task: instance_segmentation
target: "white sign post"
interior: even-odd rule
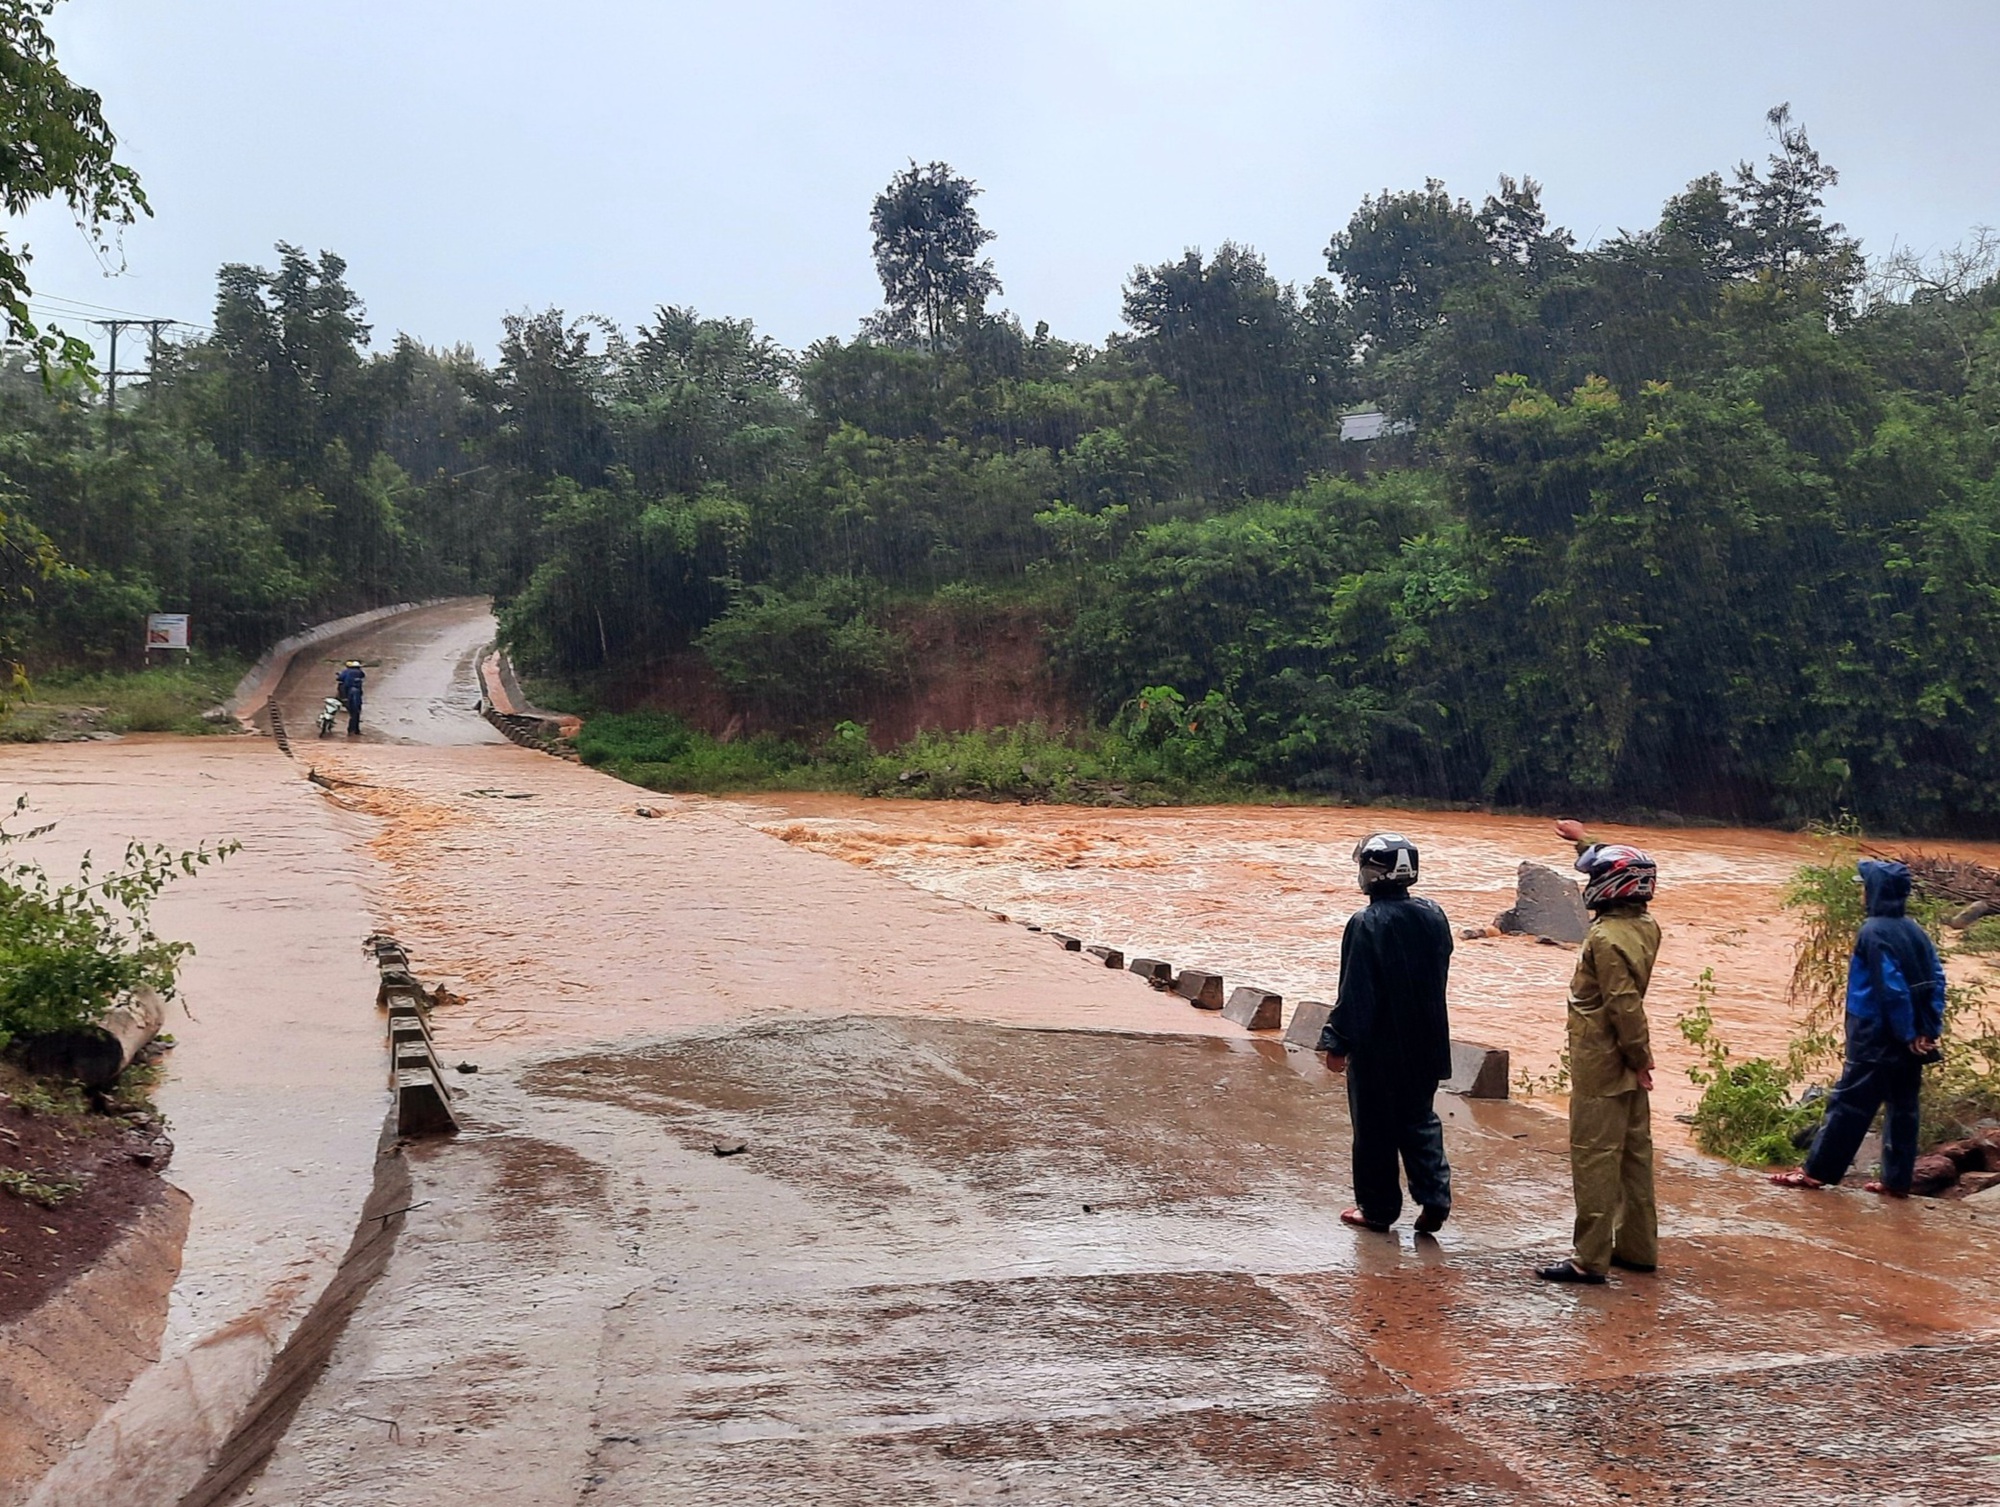
[[[147,616],[145,646],[147,655],[156,650],[170,651],[175,650],[189,652],[189,614],[154,613]]]

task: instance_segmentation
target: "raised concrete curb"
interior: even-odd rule
[[[451,1103],[455,1092],[446,1085],[424,1016],[429,1003],[412,970],[407,952],[392,938],[378,936],[369,940],[381,975],[377,1006],[386,1012],[386,1032],[391,1058],[390,1083],[395,1096],[396,1133],[402,1137],[456,1133],[459,1127]]]
[[[566,757],[575,757],[567,744],[581,727],[581,719],[571,715],[554,713],[535,708],[528,702],[505,651],[496,645],[483,652],[477,659],[477,672],[482,695],[480,711],[487,721],[511,741],[521,746]]]
[[[1240,985],[1231,991],[1223,1008],[1224,1018],[1248,1030],[1257,1031],[1276,1031],[1282,1023],[1282,995],[1253,986]]]
[[[162,1184],[161,1196],[145,1208],[102,1256],[30,1310],[0,1329],[0,1507],[16,1507],[74,1443],[82,1438],[157,1355],[189,1221],[191,1198],[172,1184]]]

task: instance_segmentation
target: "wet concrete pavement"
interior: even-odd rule
[[[1540,1288],[1527,1269],[1564,1249],[1569,1213],[1562,1121],[1539,1108],[1446,1101],[1460,1204],[1439,1240],[1360,1235],[1337,1224],[1348,1197],[1344,1097],[1313,1058],[1237,1032],[972,908],[762,834],[728,803],[651,796],[524,750],[377,745],[328,751],[333,800],[370,816],[383,911],[425,972],[468,996],[433,1019],[443,1055],[472,1062],[459,1140],[411,1149],[418,1213],[249,1501],[294,1503],[1112,1500],[1380,1502],[1986,1502],[2000,1495],[2000,1460],[1984,1421],[2000,1308],[1989,1278],[2000,1226],[1967,1207],[1778,1193],[1753,1176],[1688,1157],[1665,1160],[1663,1273],[1587,1291]]]
[[[273,695],[298,753],[310,760],[314,748],[349,743],[344,714],[328,738],[320,740],[316,727],[325,697],[333,693],[335,676],[350,658],[361,659],[366,671],[362,741],[416,743],[431,746],[461,746],[504,743],[504,738],[475,712],[479,694],[475,656],[494,641],[495,622],[483,599],[457,599],[398,615],[355,636],[308,648],[295,659]]]
[[[70,745],[0,745],[0,776],[6,794],[27,793],[30,823],[56,822],[54,831],[17,852],[62,875],[89,849],[103,863],[137,840],[183,848],[227,838],[243,843],[234,858],[170,885],[152,913],[160,934],[196,944],[181,973],[185,1005],[173,1005],[165,1028],[179,1040],[156,1096],[177,1144],[168,1178],[192,1196],[191,1220],[159,1358],[43,1485],[35,1502],[93,1507],[172,1500],[229,1429],[278,1347],[334,1271],[367,1189],[387,1095],[370,1001],[374,977],[355,944],[371,923],[363,889],[368,865],[339,829],[353,825],[264,740],[222,735],[206,739],[138,738]]]
[[[1315,1059],[1243,1033],[956,900],[760,831],[741,803],[658,797],[516,747],[366,740],[310,753],[332,790],[307,787],[363,864],[373,917],[406,940],[421,974],[465,996],[432,1020],[444,1060],[465,1063],[462,1136],[408,1148],[412,1208],[396,1249],[246,1501],[285,1504],[876,1502],[1989,1502],[2000,1497],[2000,1455],[1985,1414],[2000,1353],[1999,1220],[1964,1206],[1780,1193],[1753,1176],[1684,1156],[1662,1166],[1663,1272],[1590,1290],[1540,1288],[1526,1271],[1564,1249],[1569,1214],[1562,1120],[1534,1106],[1444,1101],[1459,1204],[1439,1239],[1359,1234],[1337,1224],[1348,1198],[1345,1098]],[[406,622],[398,654],[442,663],[479,635],[468,607],[428,647]],[[405,703],[446,721],[471,712],[420,688]]]

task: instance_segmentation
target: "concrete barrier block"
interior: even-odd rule
[[[382,970],[378,991],[377,1008],[386,1008],[393,999],[400,997],[415,999],[422,999],[421,985],[407,969],[397,968]]]
[[[1181,971],[1174,981],[1174,992],[1191,1003],[1195,1008],[1220,1011],[1224,1005],[1224,978],[1219,974],[1197,969]]]
[[[1065,950],[1074,952],[1083,950],[1080,938],[1059,932],[1051,932],[1047,934]]]
[[[395,1075],[398,1135],[405,1136],[457,1132],[458,1125],[446,1092],[434,1071],[426,1067],[399,1069]]]
[[[388,1019],[388,1036],[392,1050],[405,1041],[414,1041],[428,1048],[431,1044],[431,1038],[426,1024],[419,1012],[406,1008],[401,1010],[392,1010]]]
[[[1285,1044],[1315,1051],[1322,1031],[1333,1010],[1332,1004],[1314,1000],[1302,1000],[1295,1005],[1284,1038]]]
[[[1252,986],[1240,985],[1231,991],[1223,1010],[1224,1018],[1252,1031],[1277,1030],[1282,1022],[1282,995]]]
[[[1129,970],[1156,987],[1166,988],[1171,986],[1175,970],[1170,962],[1146,958],[1133,958],[1127,966]]]
[[[1109,969],[1120,969],[1124,968],[1124,958],[1121,950],[1101,945],[1092,945],[1085,948],[1085,952],[1099,959]]]
[[[1451,1046],[1453,1075],[1443,1086],[1446,1091],[1477,1099],[1509,1099],[1510,1054],[1504,1050],[1453,1040]]]

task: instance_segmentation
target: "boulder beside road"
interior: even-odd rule
[[[1588,932],[1589,921],[1579,887],[1548,866],[1526,861],[1518,867],[1516,904],[1496,917],[1494,924],[1502,933],[1551,938],[1562,943],[1581,943]]]

